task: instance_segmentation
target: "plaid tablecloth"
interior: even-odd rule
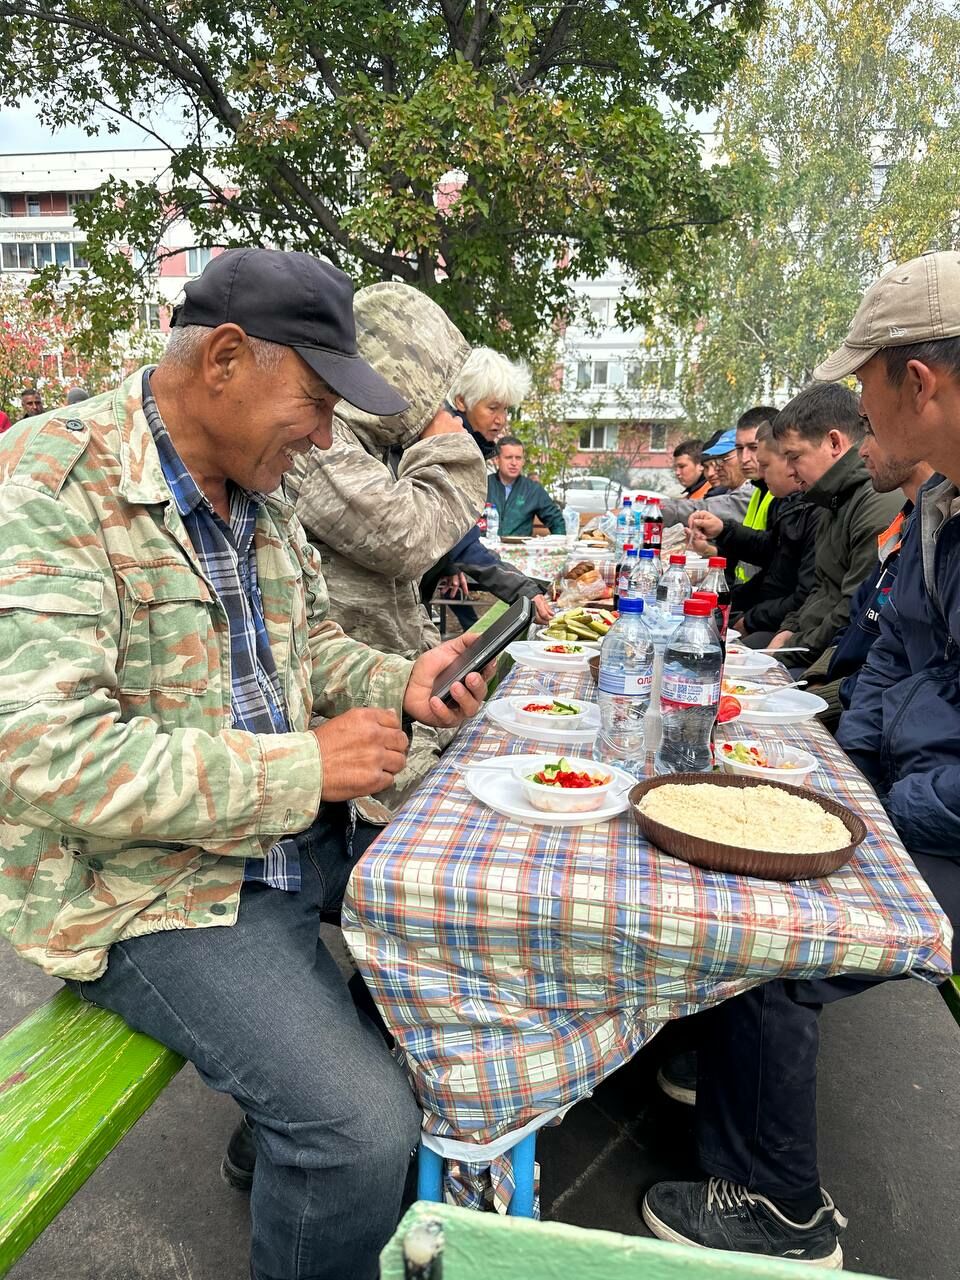
[[[908,973],[938,982],[950,973],[950,927],[901,845],[870,787],[818,722],[770,730],[724,725],[725,737],[774,735],[816,753],[820,764],[808,783],[864,815],[869,835],[849,865],[826,880],[784,883],[706,872],[662,853],[644,841],[630,815],[589,827],[524,827],[479,804],[467,791],[459,772],[470,759],[539,749],[536,743],[506,734],[481,714],[463,730],[432,775],[361,860],[351,880],[343,918],[344,935],[391,1031],[424,1111],[424,1131],[481,1145],[587,1095],[601,1079],[624,1063],[669,1020],[686,1015],[775,977]],[[459,1203],[475,1206],[491,1194],[502,1209],[513,1192],[509,1158],[482,1159],[452,1168],[446,1186]],[[593,697],[589,676],[546,676],[515,667],[497,695],[542,690]]]

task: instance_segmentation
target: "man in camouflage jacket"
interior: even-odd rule
[[[341,402],[334,417],[334,443],[328,451],[310,450],[285,482],[286,495],[295,498],[298,518],[321,553],[331,615],[347,633],[383,651],[412,658],[441,642],[440,636],[420,599],[419,580],[473,526],[486,500],[486,472],[482,455],[458,419],[444,408],[444,398],[470,352],[470,346],[436,303],[409,285],[383,282],[360,290],[354,300],[359,353],[411,402],[407,411],[391,417],[376,417]],[[417,724],[412,734],[406,766],[391,788],[357,803],[367,821],[382,823],[436,762],[441,746],[437,730]]]
[[[374,1280],[380,1250],[394,1228],[420,1116],[407,1083],[373,1025],[358,1012],[318,933],[320,913],[338,905],[352,864],[342,802],[386,787],[405,764],[401,716],[451,728],[477,710],[484,685],[479,675],[454,686],[455,712],[430,695],[435,680],[466,646],[455,640],[411,662],[349,639],[330,617],[318,558],[288,503],[272,496],[299,451],[331,443],[333,407],[343,391],[376,412],[398,412],[406,402],[356,354],[349,280],[308,255],[238,249],[219,255],[187,289],[168,351],[157,370],[139,370],[113,392],[15,426],[0,443],[0,927],[21,955],[193,1061],[206,1083],[238,1100],[257,1155],[252,1192],[252,1280]]]

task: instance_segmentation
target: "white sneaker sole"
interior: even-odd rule
[[[662,1067],[657,1072],[656,1082],[661,1091],[668,1097],[680,1104],[693,1107],[696,1103],[696,1090],[678,1084],[665,1075]]]
[[[649,1207],[645,1196],[642,1205],[642,1215],[644,1222],[657,1238],[669,1242],[701,1248],[707,1248],[697,1241],[683,1235],[658,1218]],[[841,1246],[838,1241],[832,1254],[820,1259],[805,1259],[782,1256],[782,1260],[799,1262],[824,1269],[841,1270],[843,1266],[843,1255]],[[760,1258],[768,1258],[773,1256],[737,1251],[728,1251],[745,1257]],[[714,1252],[728,1252],[723,1250],[710,1250]]]

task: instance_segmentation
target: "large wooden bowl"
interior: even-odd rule
[[[657,777],[638,783],[631,791],[629,797],[631,811],[643,835],[658,848],[689,863],[711,870],[778,880],[797,880],[829,875],[847,863],[868,832],[862,818],[841,804],[817,792],[777,781],[721,774],[684,773]],[[745,787],[769,786],[814,802],[843,822],[850,834],[850,842],[842,848],[822,853],[798,854],[750,849],[692,836],[653,820],[638,810],[639,801],[651,790],[669,783],[678,784],[703,784],[721,787]]]

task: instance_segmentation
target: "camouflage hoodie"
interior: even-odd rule
[[[226,614],[203,574],[164,477],[142,406],[142,369],[115,391],[17,425],[0,442],[0,928],[22,955],[55,976],[94,980],[102,974],[112,942],[163,930],[232,924],[236,918],[245,858],[263,856],[279,836],[304,830],[315,819],[323,774],[316,739],[307,729],[314,713],[332,717],[356,705],[387,706],[399,711],[411,664],[349,640],[329,617],[319,562],[289,504],[272,496],[260,507],[254,536],[264,615],[292,732],[262,735],[232,728],[229,635]]]
[[[334,443],[328,451],[312,449],[286,481],[287,496],[295,497],[297,514],[321,554],[331,615],[350,635],[383,650],[412,658],[439,642],[439,635],[420,600],[419,579],[473,527],[486,499],[486,469],[480,452],[466,431],[419,439],[422,431],[443,404],[449,388],[471,348],[438,305],[412,286],[385,282],[359,290],[353,299],[360,354],[411,402],[402,415],[378,419],[341,402],[334,421]],[[358,806],[366,818],[381,822],[434,762],[439,750],[436,732],[417,725],[407,765],[394,788]]]

